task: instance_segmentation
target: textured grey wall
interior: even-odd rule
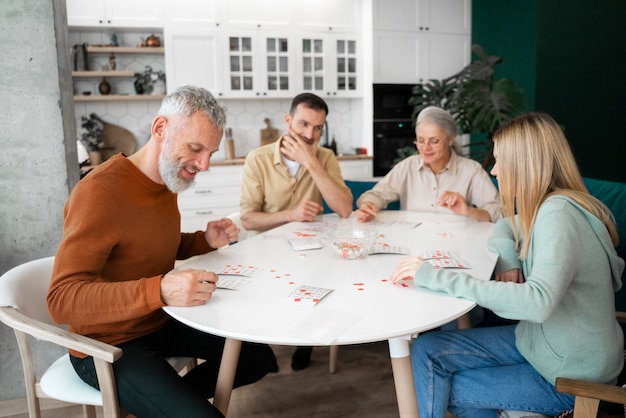
[[[67,22],[64,0],[0,0],[0,158],[0,274],[23,262],[54,254],[62,232],[62,210],[69,192],[79,177],[76,150],[69,48],[67,40]],[[22,371],[14,335],[8,327],[0,323],[0,401],[25,396]],[[59,356],[62,350],[42,349],[40,345],[36,352],[38,370]]]

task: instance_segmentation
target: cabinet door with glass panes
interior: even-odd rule
[[[300,57],[299,84],[302,90],[312,92],[324,97],[358,97],[362,94],[359,81],[360,74],[359,43],[356,38],[346,34],[330,35],[315,33],[300,37],[299,53]]]
[[[259,81],[262,93],[261,96],[274,97],[291,97],[295,91],[293,78],[294,70],[292,68],[294,60],[293,57],[293,39],[289,37],[279,35],[267,34],[260,37],[263,43],[261,53],[262,68],[259,74]]]
[[[227,36],[228,47],[226,88],[225,97],[289,97],[293,94],[292,69],[292,41],[289,37],[259,32],[232,34]]]
[[[228,57],[225,61],[227,66],[226,78],[224,85],[224,97],[249,97],[253,96],[256,88],[254,80],[254,71],[256,67],[255,58],[255,44],[259,42],[255,37],[255,33],[244,34],[230,34],[226,36],[224,40],[227,44]]]

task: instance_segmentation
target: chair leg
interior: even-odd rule
[[[576,396],[575,401],[574,410],[574,414],[573,418],[579,418],[596,417],[598,412],[599,403],[599,399],[589,398],[581,396]]]
[[[331,345],[329,348],[329,373],[333,374],[335,373],[337,368],[338,354],[338,350],[339,346],[335,345]]]
[[[91,405],[82,405],[83,417],[86,418],[96,418],[96,410],[95,406]]]

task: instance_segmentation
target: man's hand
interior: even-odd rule
[[[214,291],[215,291],[218,278],[214,272],[209,272],[204,270],[190,269],[170,273],[164,276],[161,281],[161,299],[166,305],[173,306],[191,306],[202,305],[211,298]]]
[[[240,229],[228,218],[223,218],[216,221],[211,221],[207,223],[207,228],[205,232],[205,237],[209,245],[213,248],[220,248],[238,240]]]
[[[358,222],[367,222],[372,220],[376,217],[378,210],[373,204],[368,202],[364,202],[354,213],[355,216]]]
[[[295,208],[291,210],[291,216],[290,214],[291,221],[309,222],[315,220],[316,216],[323,211],[323,206],[313,201],[308,200],[304,201]]]
[[[310,164],[317,161],[316,152],[317,154],[317,144],[312,139],[303,137],[291,128],[288,128],[288,134],[283,137],[280,148],[281,153],[291,160],[299,163],[309,169]]]

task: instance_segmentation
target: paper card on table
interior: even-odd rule
[[[235,290],[239,290],[249,284],[251,280],[247,278],[241,277],[220,275],[217,284],[216,283],[217,288],[224,289]]]
[[[317,287],[313,286],[303,285],[293,290],[287,297],[285,301],[291,304],[306,306],[314,306],[325,296],[330,293],[334,289]]]
[[[395,221],[384,221],[374,220],[369,223],[373,226],[390,227],[405,229],[413,229],[422,224],[420,222],[416,222],[399,220]]]
[[[219,275],[228,275],[255,277],[262,269],[253,266],[240,264],[227,264],[220,269],[213,271]]]
[[[458,254],[459,253],[449,251],[439,250],[431,250],[427,251],[423,251],[418,254],[420,256],[424,259],[437,259],[456,258],[460,258]]]
[[[424,260],[436,268],[471,268],[470,264],[458,260],[454,258],[442,258],[438,259],[430,259]]]
[[[405,247],[393,246],[386,244],[378,244],[378,243],[374,245],[369,254],[406,254],[404,255],[410,254],[410,249]]]
[[[315,310],[313,315],[297,324],[287,332],[287,336],[292,337],[300,338],[308,343],[329,345],[334,341],[346,330],[352,327],[364,317],[364,315],[351,312],[328,309]]]
[[[288,240],[291,246],[294,251],[303,251],[308,250],[319,249],[323,248],[323,244],[320,240],[310,237],[304,237],[298,238]]]

